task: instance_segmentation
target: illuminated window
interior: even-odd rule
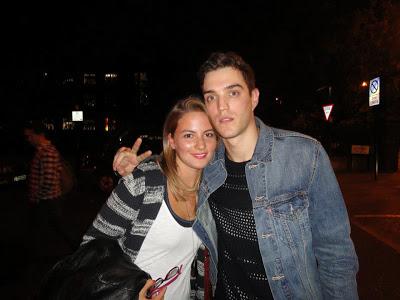
[[[65,74],[63,79],[62,81],[62,85],[70,85],[74,83],[75,81],[75,79],[73,75],[69,73],[68,73],[66,74]]]
[[[86,131],[95,131],[96,129],[96,125],[94,121],[95,120],[84,120],[83,126],[83,130]]]
[[[134,74],[135,84],[142,87],[146,86],[148,82],[147,75],[147,73],[143,72],[138,72]]]
[[[150,103],[148,94],[142,90],[141,89],[139,96],[139,100],[140,104],[145,106],[149,104]]]
[[[115,73],[106,73],[105,76],[105,81],[111,82],[109,81],[115,81],[117,79],[118,75]]]
[[[75,123],[71,121],[64,118],[62,124],[62,130],[73,130],[75,125]]]
[[[96,74],[92,73],[84,73],[84,85],[96,85]]]
[[[54,131],[55,129],[54,123],[50,122],[45,122],[44,125],[48,131]]]
[[[140,105],[145,106],[149,105],[150,103],[150,98],[148,93],[148,89],[149,85],[148,80],[147,73],[143,72],[136,72],[138,73],[134,73],[134,79],[137,92],[137,96],[139,100]]]
[[[83,98],[84,102],[84,106],[87,107],[92,108],[96,107],[96,95],[94,94],[84,94]]]

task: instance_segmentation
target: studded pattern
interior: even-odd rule
[[[216,299],[273,299],[263,265],[259,249],[254,217],[252,207],[252,203],[248,189],[245,173],[246,162],[242,163],[236,163],[229,161],[226,157],[226,166],[228,175],[225,183],[216,191],[210,196],[210,206],[217,226],[218,236],[218,276],[216,294]]]

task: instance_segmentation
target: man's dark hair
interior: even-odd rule
[[[38,120],[30,120],[26,122],[24,126],[24,129],[28,129],[32,130],[35,134],[42,134],[47,135],[47,129],[45,125],[42,121]]]
[[[198,77],[200,81],[200,87],[203,88],[204,80],[207,73],[226,67],[230,67],[240,71],[245,81],[250,92],[255,88],[255,75],[253,70],[251,66],[243,60],[243,58],[234,52],[213,52],[209,57],[201,66],[198,72]]]

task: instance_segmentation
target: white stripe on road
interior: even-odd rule
[[[400,245],[399,241],[393,238],[393,236],[388,236],[382,233],[378,228],[373,225],[368,225],[363,223],[362,218],[369,219],[367,218],[373,219],[371,218],[380,219],[378,218],[385,219],[400,219],[400,215],[386,214],[376,215],[368,214],[363,215],[356,215],[352,216],[351,221],[352,224],[364,231],[368,234],[390,247],[398,253],[400,254]],[[393,222],[398,222],[397,220]]]
[[[400,215],[394,214],[377,214],[379,215],[373,214],[362,214],[360,215],[354,215],[353,218],[400,218]]]

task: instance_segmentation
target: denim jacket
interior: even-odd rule
[[[299,133],[269,127],[256,117],[256,122],[259,129],[259,136],[252,159],[246,165],[246,178],[252,202],[259,247],[263,263],[271,290],[275,299],[358,299],[356,279],[358,268],[358,260],[350,235],[350,227],[346,209],[341,192],[326,152],[318,141]],[[220,143],[214,158],[204,171],[199,193],[197,216],[193,228],[210,251],[210,278],[214,290],[217,277],[217,235],[216,226],[207,200],[211,194],[223,184],[227,176],[224,158],[225,147]]]

